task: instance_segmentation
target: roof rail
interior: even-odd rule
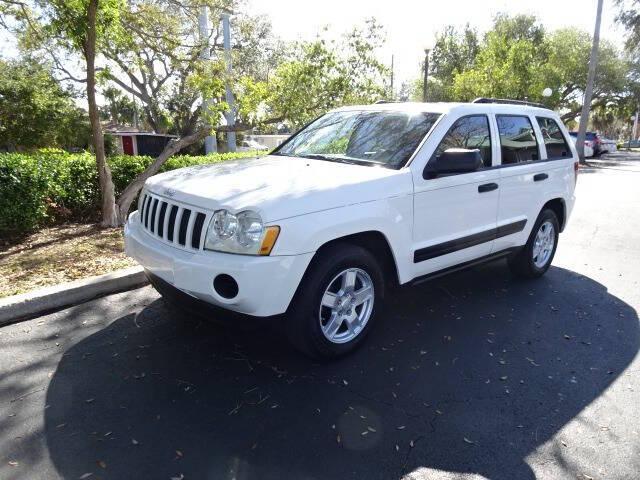
[[[540,103],[520,100],[508,99],[492,98],[484,97],[480,97],[475,99],[470,103],[481,103],[486,104],[484,103],[507,104],[524,105],[531,106],[541,108],[547,108],[546,106]]]
[[[381,104],[398,103],[402,103],[397,101],[392,100],[388,100],[380,99],[382,100],[378,100],[373,104]]]

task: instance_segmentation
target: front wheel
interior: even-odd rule
[[[520,252],[513,257],[509,259],[509,265],[513,273],[520,277],[531,278],[536,278],[541,276],[547,271],[550,266],[556,251],[559,235],[559,223],[556,215],[554,211],[550,209],[544,209],[538,217],[526,244]]]
[[[287,327],[289,338],[298,349],[312,357],[327,359],[338,357],[354,350],[362,341],[373,326],[377,313],[381,309],[384,293],[383,273],[374,256],[367,250],[359,246],[348,244],[338,244],[318,254],[310,266],[301,283],[289,309]]]

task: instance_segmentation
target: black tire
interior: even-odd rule
[[[560,229],[558,219],[554,211],[550,209],[543,209],[537,218],[527,242],[523,248],[516,254],[509,258],[509,266],[514,275],[524,278],[537,278],[543,275],[549,268],[554,258],[558,243]],[[536,237],[541,225],[547,221],[552,223],[554,230],[554,244],[549,258],[543,266],[539,267],[534,263],[533,250]]]
[[[378,314],[382,311],[385,291],[383,272],[378,262],[370,252],[362,247],[346,243],[338,243],[318,252],[312,261],[299,286],[288,310],[286,326],[289,339],[298,350],[313,358],[326,360],[340,357],[356,349],[374,326]],[[356,337],[346,343],[335,343],[327,339],[322,331],[320,320],[320,306],[325,291],[339,273],[350,268],[357,268],[366,272],[372,281],[374,292],[373,309],[369,318],[364,327]]]

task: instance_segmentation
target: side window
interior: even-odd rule
[[[438,156],[447,150],[452,148],[469,149],[479,149],[485,167],[491,167],[492,163],[491,150],[491,142],[488,118],[486,115],[474,115],[459,118],[452,126],[442,139],[432,158]]]
[[[502,164],[507,165],[538,160],[540,159],[538,146],[533,127],[529,118],[525,116],[505,115],[496,115],[501,146]]]
[[[564,136],[557,123],[554,119],[542,117],[536,117],[539,125],[546,148],[548,159],[559,159],[571,157],[571,152]]]

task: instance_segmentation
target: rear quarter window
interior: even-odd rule
[[[572,156],[567,142],[558,124],[554,119],[545,117],[535,117],[538,123],[540,128],[547,153],[547,158],[550,160],[567,158]]]

